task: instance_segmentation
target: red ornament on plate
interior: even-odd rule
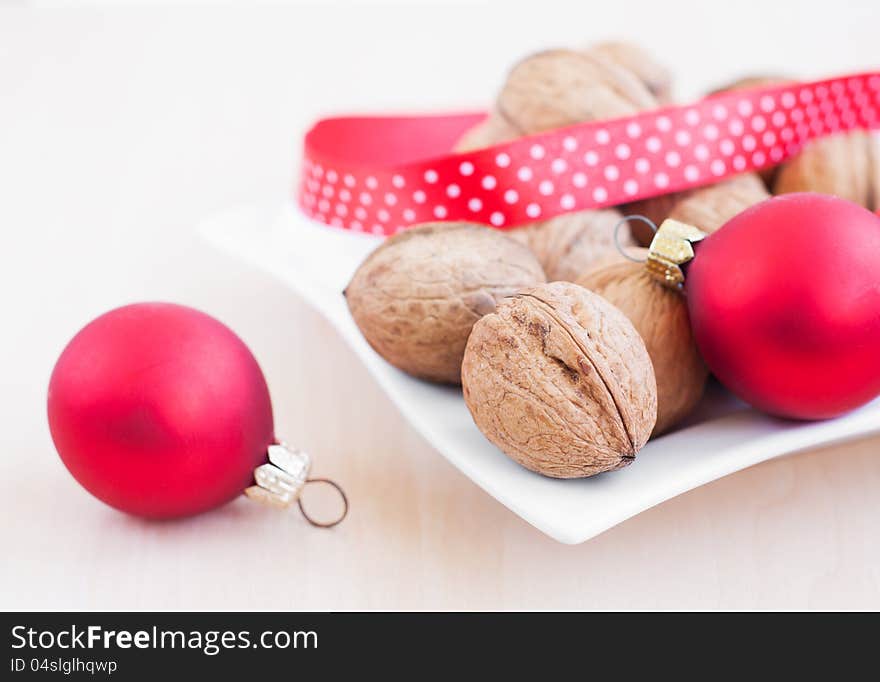
[[[250,350],[230,329],[212,317],[189,307],[165,303],[138,303],[113,310],[92,321],[71,340],[56,363],[49,385],[48,414],[51,434],[63,462],[77,481],[97,498],[122,511],[149,518],[169,518],[196,514],[226,503],[242,493],[281,508],[298,501],[309,472],[310,460],[307,454],[275,443],[272,408],[266,381]]]
[[[713,373],[735,394],[752,405],[773,415],[801,419],[821,419],[839,415],[880,396],[880,217],[855,204],[826,195],[802,193],[771,198],[737,215],[718,231],[699,242],[694,259],[687,265],[685,286],[695,338],[703,356]]]

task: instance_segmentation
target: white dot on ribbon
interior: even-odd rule
[[[461,188],[456,184],[451,184],[447,186],[446,191],[447,195],[451,198],[457,198],[461,193]]]
[[[552,182],[548,180],[543,180],[539,185],[539,191],[542,195],[547,196],[551,195],[554,190],[554,186]]]
[[[527,182],[531,180],[533,176],[532,170],[528,166],[524,166],[518,169],[517,176],[521,182]]]
[[[418,204],[423,204],[426,200],[426,196],[425,192],[421,190],[418,190],[413,193],[413,201]]]
[[[438,179],[438,175],[436,171],[431,169],[425,171],[424,175],[424,179],[427,183],[431,184],[436,183]]]
[[[509,166],[511,161],[510,157],[507,153],[503,153],[503,152],[496,155],[495,160],[496,165],[501,168],[505,168]]]
[[[393,186],[399,189],[405,187],[405,179],[400,175],[393,175],[392,182]]]
[[[490,221],[495,227],[503,225],[505,220],[504,215],[500,212],[496,211],[491,214]]]
[[[596,187],[593,192],[593,196],[594,200],[600,203],[606,201],[608,197],[608,194],[606,189],[602,187]]]
[[[497,181],[495,177],[490,175],[486,175],[486,176],[482,178],[481,184],[484,189],[489,190],[494,189],[497,185]]]
[[[506,203],[510,204],[514,204],[519,200],[519,196],[516,190],[512,189],[508,189],[504,194],[504,199]]]
[[[564,194],[560,200],[560,204],[563,209],[568,210],[572,209],[575,205],[575,198],[570,194]]]
[[[433,213],[435,217],[439,219],[443,219],[447,217],[448,212],[445,206],[439,205],[434,207]]]
[[[474,165],[469,161],[463,161],[459,167],[459,172],[464,176],[470,176],[474,171]]]
[[[544,147],[538,144],[534,144],[530,149],[530,155],[533,159],[538,160],[543,159],[545,155],[545,151]]]
[[[572,177],[572,182],[575,187],[582,188],[587,185],[587,176],[582,172],[576,172]]]
[[[527,216],[534,219],[541,215],[541,207],[536,203],[530,203],[526,208],[526,212]]]
[[[468,200],[468,205],[469,209],[473,212],[479,212],[482,208],[482,202],[479,198],[475,197]]]
[[[577,150],[578,144],[576,138],[570,136],[566,136],[563,141],[563,147],[566,151],[573,152]]]

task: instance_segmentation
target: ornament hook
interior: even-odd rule
[[[639,263],[645,263],[647,259],[640,259],[634,257],[627,252],[620,240],[620,228],[631,221],[638,221],[647,224],[655,235],[658,230],[657,225],[646,216],[638,214],[632,214],[623,217],[615,225],[613,234],[614,244],[619,253],[625,258],[631,261]]]
[[[349,501],[342,487],[333,480],[325,478],[311,478],[306,480],[306,485],[316,483],[323,483],[332,486],[339,494],[343,503],[343,509],[340,515],[334,520],[327,522],[322,522],[314,520],[306,511],[301,497],[298,498],[297,502],[301,513],[305,520],[313,526],[320,528],[331,528],[342,522],[347,516],[349,509]]]
[[[327,478],[309,478],[311,459],[307,452],[287,446],[284,442],[270,445],[268,449],[268,462],[256,467],[254,474],[255,484],[244,490],[246,496],[265,505],[277,508],[288,508],[296,501],[303,516],[310,525],[322,528],[329,528],[338,524],[347,516],[349,504],[346,494],[338,484]],[[308,483],[325,483],[335,488],[342,498],[344,509],[338,518],[330,522],[320,522],[315,520],[305,511],[301,497],[302,490]]]

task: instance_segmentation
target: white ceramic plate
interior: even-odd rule
[[[334,325],[412,426],[443,455],[482,488],[528,522],[562,543],[580,543],[659,503],[698,486],[760,462],[798,451],[880,431],[880,399],[835,421],[795,423],[767,417],[741,404],[719,388],[712,388],[698,411],[684,428],[648,443],[629,468],[583,480],[555,480],[537,475],[515,464],[485,439],[473,423],[458,390],[416,380],[388,365],[370,348],[354,324],[341,293],[359,263],[379,242],[378,238],[323,226],[310,221],[291,205],[283,208],[234,210],[208,220],[201,230],[211,243],[277,276]]]

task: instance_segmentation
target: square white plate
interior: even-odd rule
[[[281,208],[247,208],[230,211],[206,221],[200,230],[211,243],[277,276],[333,324],[412,426],[443,455],[482,488],[528,522],[562,543],[580,543],[667,499],[728,474],[782,455],[880,431],[880,399],[839,419],[801,424],[770,418],[743,405],[717,386],[710,390],[699,410],[682,429],[649,442],[629,468],[582,480],[557,480],[536,475],[511,461],[484,438],[473,423],[459,390],[416,380],[390,366],[370,348],[351,319],[341,292],[359,263],[379,242],[380,238],[322,226],[303,216],[292,204]]]

